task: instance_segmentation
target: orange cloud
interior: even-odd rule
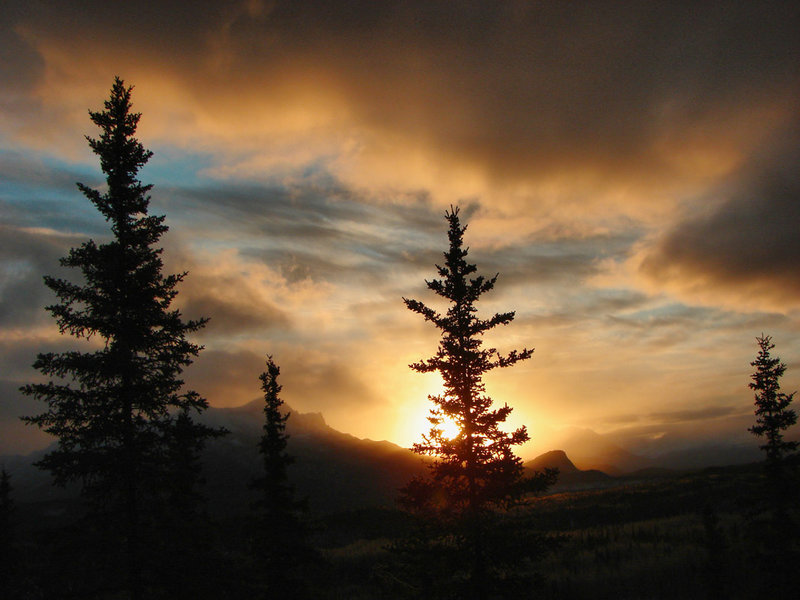
[[[442,206],[465,197],[478,197],[486,208],[508,214],[523,209],[540,218],[565,222],[595,219],[612,211],[657,222],[688,195],[731,171],[763,135],[781,125],[795,101],[796,83],[783,65],[795,55],[779,10],[757,19],[746,6],[719,15],[714,9],[671,10],[666,20],[659,9],[633,5],[626,11],[604,14],[586,8],[571,11],[568,20],[557,7],[486,6],[472,2],[458,11],[432,9],[427,3],[370,3],[348,8],[288,2],[196,3],[188,16],[182,3],[167,3],[157,9],[143,4],[134,14],[107,6],[93,14],[50,6],[19,15],[15,30],[43,60],[43,71],[31,94],[42,108],[17,134],[26,143],[53,148],[53,131],[84,132],[86,106],[94,106],[115,73],[137,85],[137,108],[148,114],[141,133],[155,141],[214,153],[216,162],[205,174],[217,177],[279,177],[321,162],[338,178],[372,198],[397,197],[396,191],[427,190]],[[743,59],[743,30],[763,51]],[[64,21],[92,33],[76,38]]]

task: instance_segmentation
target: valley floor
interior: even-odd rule
[[[787,596],[781,587],[785,578],[779,565],[798,555],[798,540],[789,533],[770,531],[770,521],[759,508],[765,483],[760,465],[713,469],[647,480],[627,481],[615,487],[555,493],[537,498],[515,520],[520,532],[538,532],[552,542],[550,551],[536,561],[520,567],[518,575],[532,584],[516,598],[625,600],[630,599],[779,599]],[[394,508],[372,508],[315,517],[311,523],[311,533],[319,564],[312,596],[317,600],[333,599],[362,600],[421,598],[400,572],[388,547],[409,532],[410,518]],[[225,579],[247,582],[256,571],[247,542],[251,522],[243,515],[217,515],[208,521],[215,547],[209,549],[209,555],[215,557],[216,583],[228,591],[207,597],[241,599],[254,597],[251,591],[227,585]],[[30,560],[30,566],[19,571],[33,589],[37,587],[37,579],[48,567],[43,549],[58,522],[69,517],[69,512],[54,512],[55,506],[34,507],[18,506],[20,556]],[[774,539],[783,539],[782,554],[778,554]]]
[[[563,600],[686,599],[739,599],[748,600],[788,598],[777,564],[788,558],[773,555],[766,517],[757,510],[763,481],[759,465],[713,469],[626,484],[611,488],[552,494],[536,500],[524,520],[527,527],[543,532],[557,544],[534,567],[541,577],[525,597]],[[389,537],[370,537],[367,526],[363,536],[327,549],[326,555],[339,573],[355,576],[340,583],[352,598],[402,597],[402,593],[383,597],[381,589],[392,576],[382,571]],[[786,548],[797,557],[798,539],[792,539]],[[366,525],[370,520],[365,513],[359,521]],[[335,530],[336,516],[328,521]]]

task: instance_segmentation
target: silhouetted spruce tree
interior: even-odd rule
[[[290,414],[282,412],[283,402],[279,397],[282,387],[277,380],[280,373],[279,367],[269,355],[266,361],[266,370],[259,375],[265,403],[263,434],[258,446],[263,462],[264,474],[252,482],[251,487],[260,494],[254,505],[257,512],[257,525],[253,542],[254,555],[266,589],[266,597],[306,598],[306,583],[303,571],[313,557],[307,537],[307,530],[300,517],[306,503],[295,500],[294,491],[288,480],[288,468],[295,460],[286,451],[289,437],[285,430]]]
[[[756,523],[756,535],[761,549],[758,558],[768,576],[764,578],[763,587],[771,597],[783,597],[796,587],[794,572],[800,553],[800,531],[797,520],[796,502],[798,498],[797,461],[798,442],[785,440],[784,435],[787,429],[797,422],[797,415],[790,406],[795,393],[787,394],[780,390],[780,378],[785,374],[786,366],[778,357],[772,357],[770,352],[774,347],[771,336],[762,335],[756,338],[759,349],[756,359],[751,364],[755,369],[749,386],[755,393],[755,408],[756,424],[748,430],[756,436],[767,438],[761,448],[766,454],[765,518]]]
[[[462,246],[466,226],[461,226],[458,207],[444,213],[449,226],[449,249],[444,254],[444,266],[435,265],[440,278],[426,281],[427,287],[448,302],[447,312],[443,314],[416,300],[403,298],[407,307],[435,325],[442,332],[438,350],[433,357],[409,365],[419,373],[438,372],[443,379],[444,393],[428,397],[435,405],[430,414],[431,430],[412,449],[417,453],[434,457],[429,477],[414,478],[402,491],[401,504],[415,513],[427,516],[426,532],[409,547],[420,555],[428,566],[438,562],[449,573],[463,572],[462,588],[452,581],[445,584],[434,574],[426,579],[456,597],[488,598],[490,587],[498,591],[500,573],[506,560],[520,563],[522,554],[508,555],[518,539],[505,530],[498,540],[501,522],[495,513],[517,505],[527,491],[540,491],[555,480],[552,471],[525,478],[521,460],[512,449],[530,439],[524,426],[508,434],[500,428],[512,410],[508,405],[493,409],[492,400],[485,392],[482,376],[491,370],[508,367],[531,357],[533,350],[525,349],[502,355],[495,349],[483,347],[482,336],[497,326],[510,324],[515,312],[498,313],[487,319],[478,318],[476,304],[483,294],[492,290],[498,277],[472,276],[477,266],[466,261],[468,250]],[[443,419],[452,419],[460,432],[453,438],[446,437],[441,427]],[[421,596],[443,592],[422,589]],[[427,545],[435,550],[426,554],[420,547]]]
[[[755,408],[756,424],[748,430],[757,436],[766,438],[766,443],[760,447],[766,454],[768,467],[774,469],[784,465],[789,457],[798,450],[799,444],[795,441],[784,440],[784,432],[798,421],[794,410],[790,408],[795,392],[788,394],[782,392],[780,388],[780,378],[785,374],[786,366],[778,357],[773,358],[769,352],[775,347],[770,336],[763,335],[756,338],[759,348],[757,359],[750,364],[757,370],[751,375],[752,382],[748,385],[755,393]]]
[[[160,552],[159,571],[156,579],[169,598],[174,600],[219,597],[219,590],[227,585],[220,567],[223,561],[216,550],[213,528],[205,508],[205,500],[200,487],[204,483],[200,458],[208,437],[203,426],[193,420],[187,407],[177,413],[166,446],[165,460],[169,467],[165,472],[167,478],[164,482],[165,500],[158,521],[163,524],[159,531]],[[211,431],[212,437],[218,437],[228,432],[224,428]]]
[[[56,437],[59,445],[36,464],[50,471],[59,485],[80,480],[95,525],[109,535],[121,532],[121,544],[109,543],[108,549],[123,548],[120,559],[131,598],[137,600],[146,595],[144,557],[150,555],[144,546],[146,534],[154,531],[154,516],[170,491],[163,486],[171,476],[166,456],[180,415],[203,411],[208,403],[194,391],[182,391],[181,374],[201,349],[185,337],[205,325],[205,320],[184,321],[179,311],[170,307],[185,273],[163,276],[162,249],[154,247],[168,229],[162,216],[148,215],[150,185],[143,185],[136,176],[152,155],[134,136],[141,114],[131,112],[131,89],[116,77],[103,111],[88,113],[101,132],[99,139],[86,137],[106,176],[107,189],[103,192],[78,184],[80,190],[110,224],[112,240],[98,245],[93,239],[70,251],[60,265],[80,270],[81,284],[46,276],[45,283],[56,295],[59,302],[46,308],[55,318],[61,332],[87,341],[100,340],[84,351],[39,354],[33,366],[51,381],[23,386],[22,392],[47,403],[46,412],[24,419]],[[199,441],[212,435],[211,429],[194,424],[190,435]]]

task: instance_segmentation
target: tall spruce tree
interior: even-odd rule
[[[428,396],[434,405],[429,418],[431,429],[412,449],[417,453],[433,457],[429,477],[414,478],[402,492],[401,503],[412,511],[431,516],[433,523],[446,523],[445,531],[456,543],[454,564],[467,571],[463,596],[486,599],[493,566],[502,561],[503,549],[492,543],[496,528],[492,524],[494,511],[516,505],[527,491],[541,490],[554,480],[555,473],[548,472],[525,478],[522,462],[512,449],[530,439],[524,425],[509,434],[500,428],[512,411],[508,404],[492,409],[493,401],[485,392],[483,375],[497,368],[506,368],[531,357],[533,350],[525,349],[502,355],[496,349],[483,346],[482,336],[492,329],[512,322],[515,312],[498,313],[485,320],[478,316],[476,304],[482,295],[492,290],[498,277],[471,276],[478,268],[466,260],[468,249],[463,247],[463,236],[467,226],[461,226],[458,207],[452,208],[444,214],[448,224],[449,249],[444,254],[444,264],[436,267],[440,278],[426,281],[427,287],[449,303],[445,314],[440,313],[417,300],[403,298],[407,307],[435,325],[442,333],[435,356],[410,365],[413,370],[421,373],[438,372],[443,380],[443,394]],[[443,420],[452,420],[458,427],[458,434],[448,438],[442,427]],[[437,554],[442,557],[448,545],[439,539]],[[506,550],[515,541],[506,537]]]
[[[304,568],[314,557],[307,539],[307,530],[300,516],[305,507],[305,502],[297,501],[288,478],[288,468],[295,460],[287,451],[289,437],[285,430],[290,414],[283,412],[284,402],[279,398],[282,387],[278,382],[280,367],[267,355],[266,370],[259,375],[264,396],[264,416],[263,434],[258,446],[263,462],[263,475],[252,482],[251,487],[260,494],[254,505],[257,511],[257,526],[254,533],[253,547],[267,597],[306,598],[307,578],[302,575]]]
[[[162,250],[155,246],[167,229],[163,216],[148,215],[150,185],[143,185],[136,176],[152,155],[134,136],[141,115],[131,111],[131,89],[116,77],[103,111],[89,113],[92,122],[102,130],[99,138],[86,137],[106,177],[107,188],[104,193],[79,183],[78,188],[110,224],[111,240],[101,245],[90,239],[61,259],[61,266],[78,269],[83,279],[78,283],[48,276],[43,279],[59,300],[48,308],[61,332],[86,341],[100,340],[86,350],[39,354],[34,365],[50,381],[23,386],[22,392],[48,404],[44,413],[23,419],[56,437],[59,445],[36,464],[52,473],[58,485],[79,481],[90,508],[108,534],[121,531],[123,552],[121,558],[131,598],[138,600],[145,594],[143,574],[144,535],[153,529],[153,516],[170,492],[164,485],[170,479],[168,453],[179,416],[206,410],[208,403],[195,392],[182,390],[181,374],[202,348],[187,340],[187,335],[203,327],[205,319],[184,321],[180,312],[170,306],[186,273],[163,275]],[[211,429],[192,422],[189,434],[199,441],[214,434]]]

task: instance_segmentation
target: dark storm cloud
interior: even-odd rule
[[[280,98],[302,104],[298,88],[324,101],[327,93],[337,97],[357,122],[483,171],[493,178],[520,179],[575,171],[594,178],[674,176],[676,157],[685,147],[683,136],[734,138],[749,127],[733,127],[735,120],[764,104],[780,110],[792,105],[798,86],[800,42],[797,35],[800,9],[796,3],[593,3],[461,2],[457,7],[445,1],[379,2],[287,2],[206,2],[112,3],[98,2],[37,4],[10,17],[31,42],[26,56],[43,44],[56,44],[77,58],[103,47],[118,70],[128,64],[145,66],[179,83],[207,113],[224,113],[246,100]],[[77,30],[92,34],[76,39]]]
[[[39,353],[53,352],[84,351],[92,351],[96,348],[93,344],[67,336],[49,337],[33,336],[21,339],[17,336],[3,336],[0,340],[0,364],[2,364],[2,371],[0,377],[10,380],[30,382],[43,378],[32,366]],[[59,332],[56,324],[52,323],[51,333],[55,335]]]
[[[317,363],[304,361],[300,355],[286,362],[287,368],[282,370],[287,391],[287,399],[295,405],[306,407],[305,410],[323,411],[327,413],[357,410],[359,406],[373,406],[382,403],[357,375],[361,372],[343,360],[330,359]]]
[[[800,288],[800,236],[798,232],[800,211],[800,118],[795,126],[770,139],[733,178],[720,187],[713,195],[724,200],[709,214],[702,215],[678,224],[642,262],[641,270],[651,278],[689,288],[702,284],[706,291],[717,289],[723,294],[742,289],[744,293],[758,298],[797,305]]]
[[[43,380],[42,376],[31,367],[39,352],[64,352],[78,349],[86,350],[86,343],[63,337],[52,339],[11,337],[0,333],[0,454],[24,454],[43,447],[54,440],[36,427],[28,426],[20,421],[20,417],[36,415],[46,409],[46,404],[21,394],[19,390],[21,385]],[[58,327],[53,323],[51,332],[55,334]],[[22,327],[28,323],[22,322],[11,324]]]
[[[736,335],[749,334],[761,328],[782,328],[790,325],[791,319],[785,315],[778,313],[726,311],[718,308],[703,306],[693,306],[677,303],[667,303],[654,306],[650,303],[644,302],[638,311],[635,304],[619,307],[627,310],[619,314],[610,314],[606,316],[607,324],[621,334],[638,337],[643,340],[692,339],[700,323],[705,332],[713,331],[717,334],[732,333]],[[647,296],[641,295],[640,299],[645,300]]]
[[[225,335],[236,336],[243,333],[255,334],[277,329],[288,330],[292,328],[292,321],[288,312],[279,307],[273,299],[264,297],[261,282],[241,271],[240,266],[227,261],[224,257],[211,255],[212,259],[200,260],[186,247],[165,239],[168,243],[165,249],[165,272],[176,272],[187,273],[178,288],[179,293],[175,300],[175,305],[186,319],[198,320],[205,317],[211,320],[196,335],[203,337],[210,335]]]
[[[326,186],[321,188],[309,185],[294,189],[278,186],[259,186],[232,182],[225,185],[197,188],[161,188],[161,193],[167,198],[165,205],[168,209],[172,206],[188,211],[201,211],[206,215],[218,219],[220,223],[232,224],[260,234],[295,239],[328,239],[340,235],[336,223],[358,219],[365,209],[353,201],[337,201],[337,196],[347,193],[340,187]]]
[[[27,3],[3,2],[3,14],[0,18],[0,91],[0,107],[16,114],[26,114],[31,112],[32,108],[28,94],[43,75],[45,64],[38,52],[26,42],[14,28],[17,23],[24,20]]]
[[[761,99],[797,85],[797,8],[786,5],[688,3],[684,5],[632,3],[610,9],[594,2],[581,5],[467,2],[453,10],[451,3],[423,2],[338,4],[324,10],[319,3],[278,3],[262,25],[273,34],[267,43],[320,59],[360,107],[364,119],[429,138],[432,145],[467,161],[484,164],[498,176],[522,176],[533,171],[548,172],[568,161],[625,171],[632,165],[664,168],[652,149],[654,139],[674,127],[719,119],[721,109]],[[243,51],[252,47],[244,29],[235,37]]]

